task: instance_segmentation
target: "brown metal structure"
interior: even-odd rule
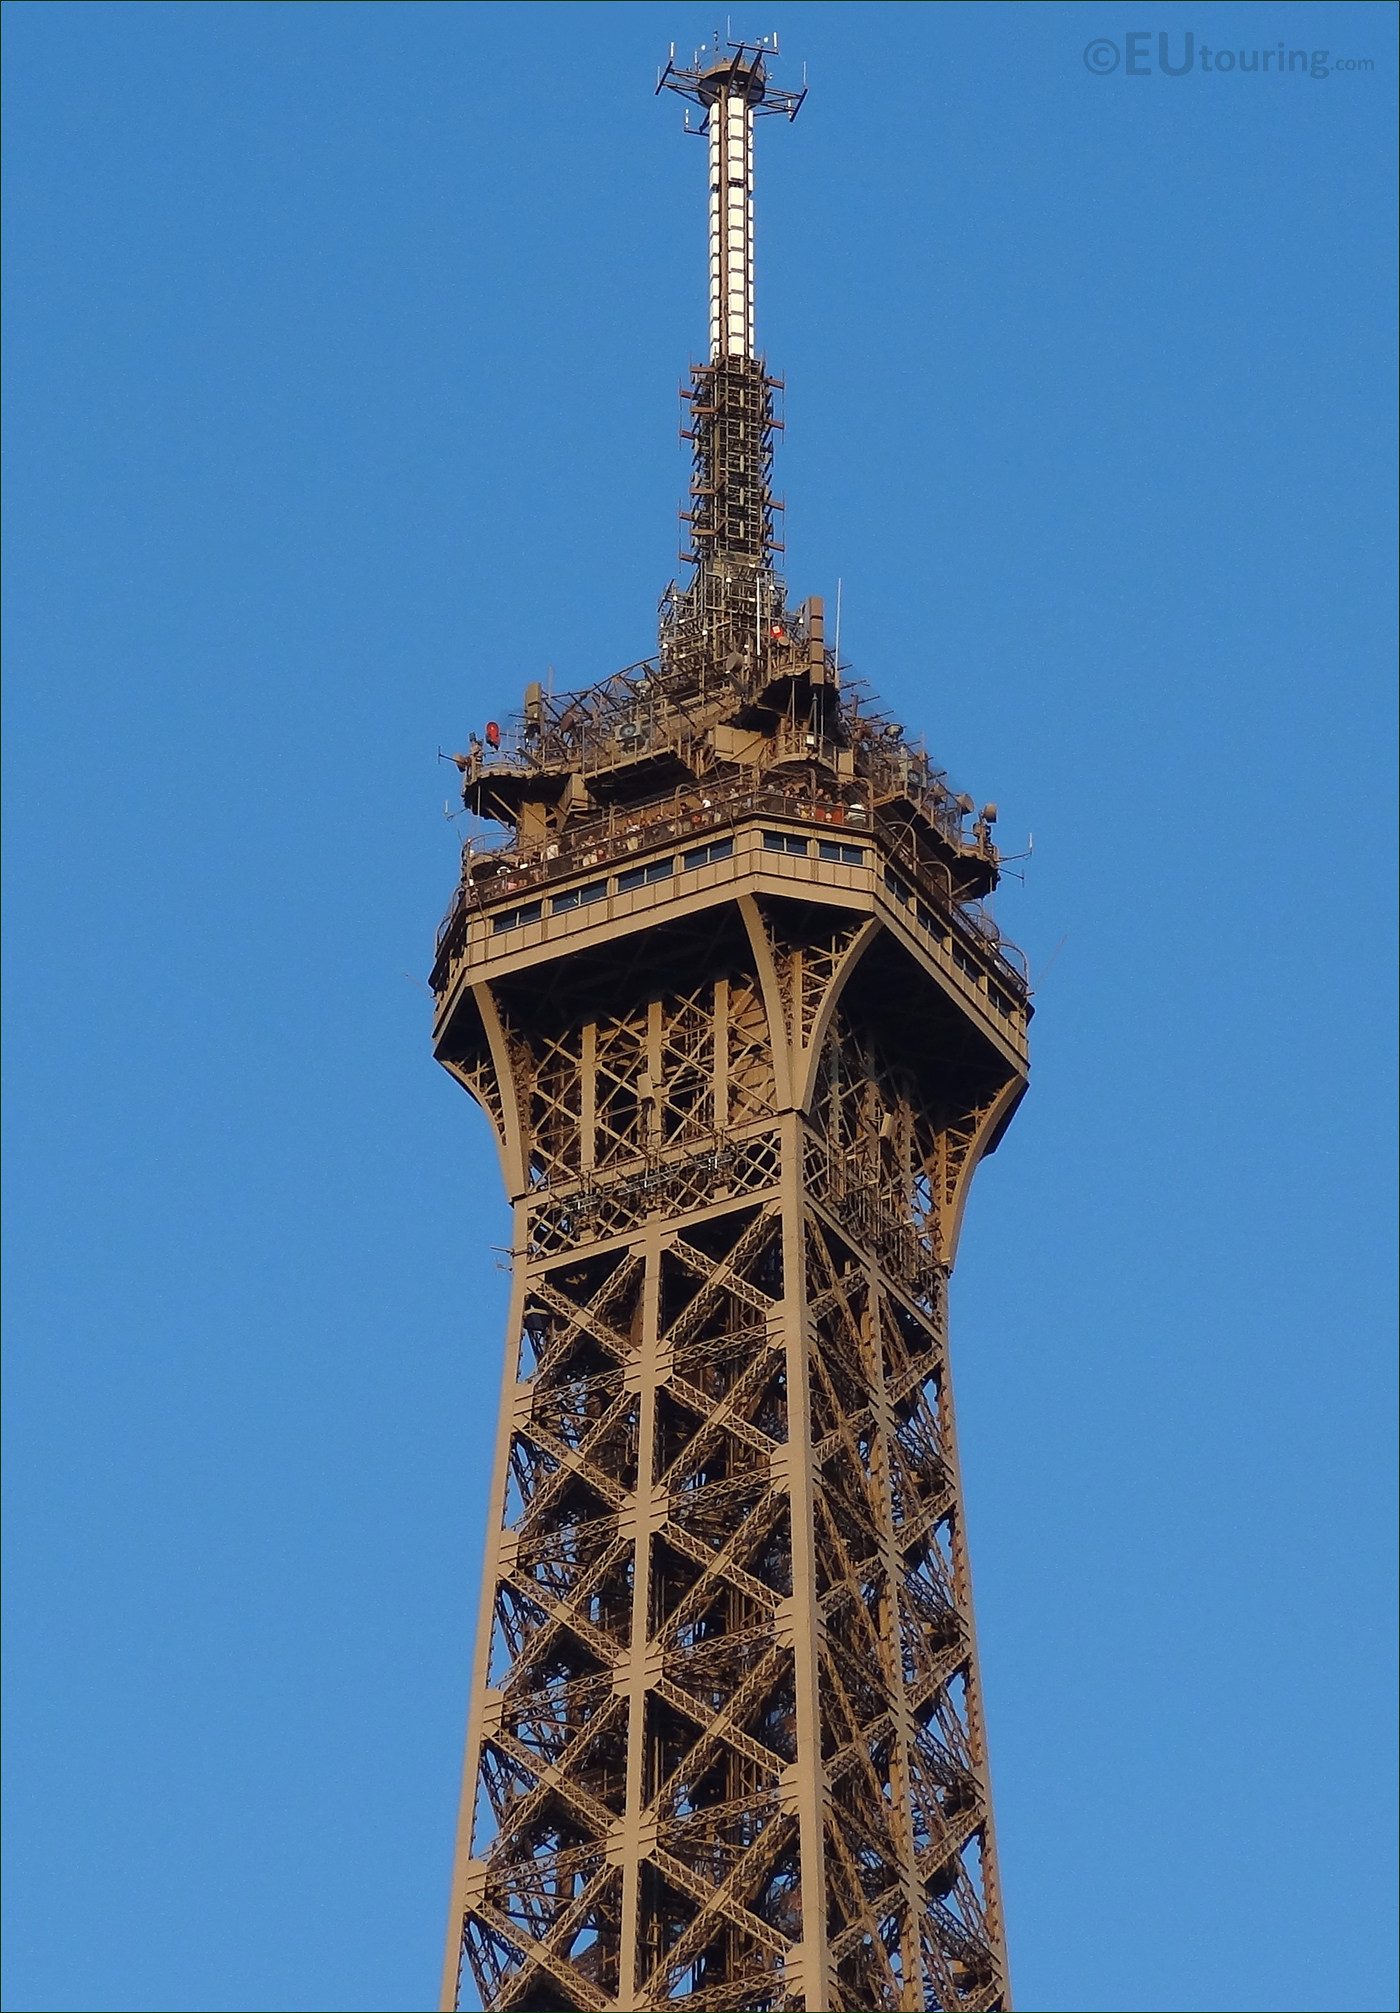
[[[775,566],[770,469],[774,391],[751,331],[753,118],[801,103],[771,86],[762,45],[730,45],[662,78],[704,108],[711,160],[711,352],[685,391],[694,457],[688,583],[663,596],[658,656],[588,690],[560,696],[530,686],[521,716],[459,758],[467,804],[503,837],[470,844],[434,966],[436,1054],[490,1117],[514,1211],[513,1288],[442,2006],[458,2006],[465,1960],[490,2009],[1006,2009],[1009,2000],[947,1349],[947,1282],[972,1171],[997,1144],[1026,1085],[1028,1000],[1021,964],[979,905],[999,877],[990,806],[979,816],[836,661],[816,598],[790,611]]]

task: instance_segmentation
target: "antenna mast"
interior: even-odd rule
[[[693,444],[694,463],[688,512],[690,547],[681,558],[696,569],[686,589],[671,588],[663,599],[661,645],[665,669],[682,685],[704,693],[722,678],[751,691],[763,671],[768,643],[783,634],[784,584],[773,572],[772,554],[783,549],[773,535],[775,504],[771,492],[773,393],[782,386],[768,375],[756,347],[754,316],[754,121],[759,115],[795,117],[807,92],[780,89],[767,77],[767,59],[777,54],[777,37],[702,50],[689,68],[677,68],[673,52],[657,83],[700,107],[705,117],[697,130],[707,136],[709,161],[709,362],[691,368],[690,425],[683,433]]]
[[[721,54],[717,35],[712,52],[700,51],[689,69],[676,68],[674,44],[656,90],[671,89],[702,108],[706,117],[697,131],[708,135],[710,180],[710,350],[712,362],[726,355],[754,359],[753,158],[754,118],[760,114],[796,117],[807,91],[781,91],[766,77],[766,58],[779,54],[777,34],[754,43],[727,43],[728,55]]]

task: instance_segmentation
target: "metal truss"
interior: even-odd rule
[[[946,1284],[966,1181],[1020,1084],[961,1045],[952,1021],[934,1051],[908,1052],[899,1015],[881,1014],[889,937],[869,914],[744,898],[660,947],[648,983],[608,962],[532,991],[524,978],[464,992],[443,1056],[491,1116],[518,1182],[515,1281],[444,2005],[456,2006],[464,1960],[490,2008],[965,2009],[994,2013],[1009,2005],[947,1351]],[[905,996],[931,984],[906,958]]]

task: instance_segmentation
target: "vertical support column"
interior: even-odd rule
[[[713,1120],[715,1131],[722,1134],[727,1130],[729,1122],[729,1098],[728,1075],[729,1051],[729,983],[727,977],[715,980],[712,1030],[713,1034]]]
[[[587,1176],[594,1169],[596,1157],[596,1096],[597,1024],[591,1020],[583,1025],[581,1036],[580,1085],[580,1172]]]
[[[952,1527],[954,1585],[970,1648],[965,1692],[970,1746],[986,1814],[982,1868],[986,1937],[1001,1972],[1001,2003],[1005,2013],[1013,2013],[994,1819],[969,1555],[964,1524],[965,1495],[963,1491],[948,1347],[949,1330],[947,1280],[945,1275],[938,1295],[939,1337],[942,1372],[939,1381],[939,1422],[957,1510]]]
[[[647,1008],[646,1066],[641,1080],[645,1107],[644,1124],[645,1143],[648,1151],[658,1150],[663,1140],[662,1112],[665,1090],[663,1056],[663,1002],[659,999],[652,999]]]
[[[935,1150],[930,1171],[933,1184],[934,1206],[931,1217],[935,1259],[942,1266],[951,1266],[951,1256],[948,1229],[950,1190],[948,1138],[946,1130],[940,1126],[936,1136]],[[942,1322],[942,1336],[946,1347],[947,1325],[946,1312]],[[946,1311],[946,1279],[941,1305]]]
[[[881,1325],[883,1281],[876,1265],[866,1262],[866,1303],[862,1318],[872,1410],[876,1426],[871,1476],[879,1495],[880,1552],[885,1584],[880,1628],[885,1683],[891,1702],[895,1736],[891,1763],[892,1825],[898,1840],[905,1909],[900,1943],[904,2007],[922,2013],[924,1998],[919,1925],[922,1901],[912,1818],[912,1785],[909,1761],[913,1729],[903,1671],[898,1593],[901,1564],[896,1543],[891,1463],[895,1421],[886,1383]]]
[[[495,1602],[504,1533],[508,1466],[515,1414],[514,1396],[520,1381],[523,1318],[527,1283],[525,1265],[517,1260],[513,1269],[494,1467],[487,1517],[487,1541],[478,1613],[469,1716],[450,1899],[448,1932],[440,1999],[441,2013],[455,2013],[459,1997],[465,1913],[471,1896],[478,1775],[495,1619]],[[518,1252],[524,1246],[526,1203],[516,1203],[515,1243]]]
[[[616,1848],[622,1861],[623,1878],[619,1976],[619,2005],[634,2005],[642,1982],[639,1976],[641,1900],[642,1821],[647,1791],[646,1773],[647,1647],[650,1630],[652,1529],[658,1522],[655,1477],[655,1445],[658,1356],[661,1217],[650,1217],[645,1231],[645,1267],[639,1352],[627,1380],[635,1379],[639,1394],[638,1461],[634,1510],[633,1592],[629,1658],[625,1679],[628,1698],[627,1800]]]
[[[810,1343],[806,1287],[805,1220],[801,1122],[797,1112],[789,1112],[782,1124],[783,1311],[789,1436],[787,1449],[792,1551],[794,1667],[797,1726],[797,1806],[801,1868],[802,1936],[802,1994],[806,2013],[826,2013],[831,2004],[828,1950],[824,1831],[826,1810],[819,1687],[819,1639],[816,1574],[815,1489],[811,1418]]]

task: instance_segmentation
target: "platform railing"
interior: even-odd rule
[[[853,797],[820,796],[806,790],[737,785],[727,780],[708,789],[694,785],[671,801],[638,808],[617,807],[576,834],[562,834],[524,853],[515,851],[463,853],[467,871],[437,934],[438,959],[455,954],[470,918],[516,894],[580,873],[611,868],[633,855],[762,817],[809,824],[820,830],[849,832],[852,838],[878,839],[884,857],[908,878],[917,896],[935,907],[968,949],[982,959],[1018,997],[1028,988],[1021,952],[1003,939],[993,919],[977,904],[957,904],[949,882],[919,857],[900,829],[877,821],[878,805]]]

